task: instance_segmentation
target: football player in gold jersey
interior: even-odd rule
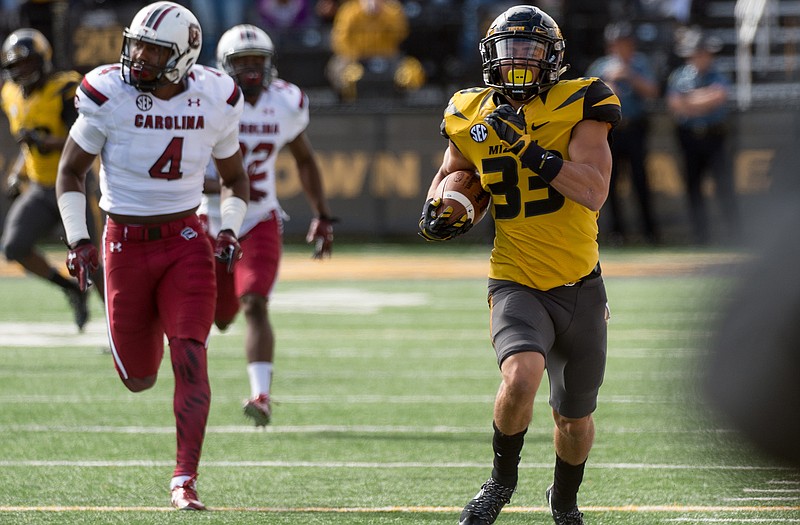
[[[460,524],[492,524],[515,490],[523,439],[532,418],[534,399],[546,369],[549,378],[556,458],[553,483],[545,492],[553,519],[558,524],[584,524],[577,506],[577,494],[594,436],[593,413],[604,374],[606,355],[607,298],[600,270],[597,237],[599,211],[608,196],[611,168],[610,133],[622,114],[618,97],[598,78],[560,79],[565,42],[554,19],[536,7],[524,5],[509,8],[493,22],[481,44],[485,87],[457,91],[444,113],[441,133],[450,140],[442,163],[431,184],[420,222],[420,232],[427,240],[447,240],[468,231],[472,224],[465,217],[449,227],[445,222],[451,210],[435,213],[440,202],[432,196],[442,178],[457,170],[476,170],[485,189],[491,193],[495,235],[490,264],[488,292],[491,315],[491,336],[503,378],[494,405],[493,469],[491,476],[461,513]]]
[[[88,319],[86,293],[80,289],[77,282],[64,276],[56,270],[34,245],[62,224],[55,195],[55,183],[59,159],[70,127],[77,117],[73,99],[82,77],[75,71],[54,72],[51,60],[52,50],[49,42],[38,30],[25,28],[15,31],[4,41],[0,55],[0,66],[6,80],[0,92],[2,108],[9,120],[10,132],[20,145],[20,152],[7,177],[7,192],[14,200],[9,210],[2,238],[2,250],[8,260],[18,262],[29,272],[53,283],[64,291],[74,312],[75,323],[81,331]],[[102,298],[102,271],[94,274],[98,290]],[[27,180],[27,189],[21,193],[22,179]]]

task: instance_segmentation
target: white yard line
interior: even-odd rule
[[[206,434],[248,434],[253,433],[290,434],[341,433],[368,434],[412,434],[417,435],[440,434],[473,434],[484,435],[490,432],[485,425],[469,427],[447,426],[373,425],[273,425],[261,428],[248,425],[233,425],[229,426],[208,426]],[[88,425],[0,424],[0,433],[17,432],[36,433],[105,434],[138,434],[147,435],[170,434],[175,432],[175,427]],[[690,435],[699,434],[706,435],[710,433],[725,434],[733,431],[722,429],[698,429],[680,430],[672,428],[655,429],[627,428],[608,428],[602,429],[605,434],[633,435],[650,434]],[[529,428],[528,434],[552,435],[552,428]],[[793,489],[775,489],[779,490],[795,490]]]
[[[310,513],[334,513],[338,514],[357,513],[457,513],[461,511],[462,507],[410,506],[385,506],[381,507],[214,507],[210,509],[215,512]],[[585,512],[654,513],[757,512],[787,512],[800,510],[800,507],[740,507],[661,505],[627,505],[625,506],[584,506],[580,509]],[[93,512],[114,513],[137,512],[176,512],[169,507],[71,506],[0,506],[0,512]],[[788,518],[784,519],[758,518],[705,518],[697,516],[666,519],[670,522],[712,523],[799,523],[800,519]],[[506,506],[502,513],[549,513],[549,509],[541,507]]]
[[[481,468],[491,467],[491,463],[483,462],[363,462],[341,461],[314,462],[309,461],[203,461],[203,468],[307,468],[330,469],[347,468],[370,469],[401,469],[420,468],[429,469],[433,468],[448,469]],[[0,460],[0,467],[39,467],[43,468],[64,467],[97,468],[129,468],[174,466],[174,461],[163,460]],[[590,468],[605,470],[661,470],[752,471],[772,471],[785,470],[779,467],[744,465],[644,464],[640,463],[593,463]],[[527,463],[519,465],[521,469],[552,469],[552,463]],[[730,498],[730,500],[740,500],[740,498]],[[748,500],[752,498],[741,498],[741,500]]]

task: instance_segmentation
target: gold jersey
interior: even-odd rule
[[[489,278],[513,281],[535,289],[546,290],[576,281],[590,273],[599,260],[597,213],[563,196],[532,171],[522,166],[518,158],[504,149],[495,131],[484,122],[484,117],[493,111],[503,100],[492,88],[472,88],[455,93],[445,111],[441,131],[479,171],[483,187],[492,194],[492,212],[496,231],[490,263]],[[573,128],[582,120],[597,120],[615,126],[621,117],[620,101],[610,88],[597,78],[581,78],[573,80],[563,80],[525,105],[524,114],[531,138],[541,146],[569,160],[568,146]]]
[[[0,93],[2,107],[8,119],[12,136],[16,136],[22,129],[37,130],[43,134],[66,138],[69,130],[62,117],[65,105],[72,109],[75,92],[81,80],[80,74],[73,71],[54,73],[46,82],[42,88],[38,89],[25,98],[22,89],[16,84],[9,81],[4,84]],[[54,151],[43,154],[36,148],[22,144],[22,150],[24,155],[26,174],[29,179],[45,187],[54,187],[61,151]]]

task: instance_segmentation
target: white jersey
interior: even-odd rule
[[[254,106],[245,101],[245,106],[239,127],[239,140],[243,154],[245,169],[250,179],[251,188],[266,195],[259,198],[255,191],[251,191],[251,197],[246,216],[240,231],[240,236],[244,235],[260,222],[268,219],[273,211],[281,210],[276,191],[276,176],[275,171],[276,157],[281,149],[300,135],[306,128],[309,122],[308,97],[295,85],[276,78],[261,94]],[[209,231],[213,236],[218,233],[220,225],[219,194],[203,195],[203,202],[198,213],[207,215],[209,219]],[[207,177],[214,178],[218,176],[214,167],[210,166],[207,172]]]
[[[200,205],[205,170],[210,158],[227,158],[235,154],[238,148],[238,124],[243,108],[243,98],[233,79],[220,71],[202,66],[193,66],[188,73],[186,90],[168,100],[162,100],[126,84],[121,78],[119,64],[97,67],[85,76],[76,95],[79,117],[70,132],[70,137],[86,152],[101,156],[100,184],[101,194],[100,207],[107,212],[124,215],[145,216],[168,214],[192,209]]]

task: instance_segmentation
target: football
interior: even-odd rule
[[[480,176],[475,172],[462,170],[451,173],[442,180],[434,194],[434,198],[441,198],[441,203],[437,209],[437,215],[449,206],[453,208],[449,223],[457,222],[465,213],[474,226],[483,219],[489,207],[491,196],[481,185]]]

